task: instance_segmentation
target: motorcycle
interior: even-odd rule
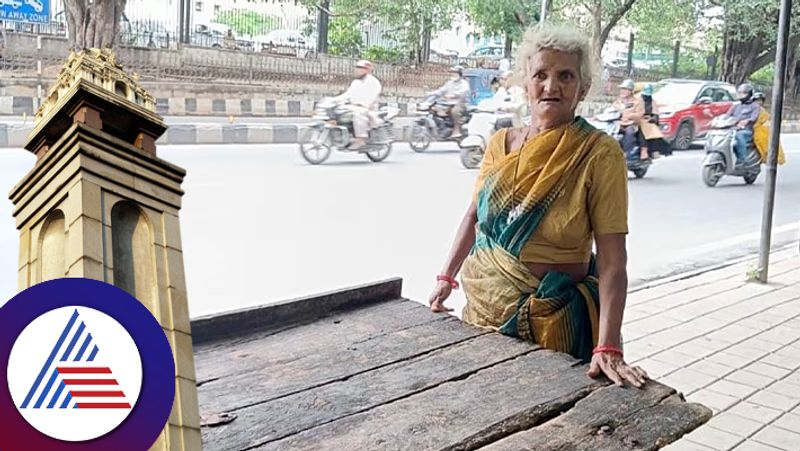
[[[616,139],[621,144],[622,137],[624,136],[620,125],[622,116],[622,112],[615,108],[609,107],[595,117],[593,121],[588,121],[596,128],[605,132]],[[652,163],[651,159],[640,159],[640,146],[634,146],[626,156],[627,169],[634,174],[637,179],[645,176],[649,168]]]
[[[756,181],[761,170],[761,158],[752,141],[749,149],[746,160],[741,166],[735,166],[736,159],[734,150],[737,119],[724,116],[718,116],[711,121],[712,130],[708,132],[705,143],[706,156],[703,163],[702,176],[704,183],[713,188],[724,175],[743,177],[746,184],[752,184]]]
[[[311,164],[321,164],[329,158],[332,148],[342,152],[353,152],[365,154],[372,162],[379,162],[385,160],[391,152],[394,139],[392,119],[398,115],[399,109],[389,107],[381,108],[377,114],[380,124],[370,129],[366,144],[360,148],[352,150],[347,147],[354,141],[355,134],[353,126],[354,112],[349,108],[347,103],[328,98],[321,101],[317,106],[313,118],[317,121],[310,127],[310,137],[306,143],[300,142],[300,152],[304,159]]]
[[[496,104],[489,99],[483,101],[476,107],[472,108],[470,121],[466,124],[467,132],[467,136],[459,143],[461,162],[464,167],[468,169],[475,169],[479,167],[483,158],[488,139],[497,131],[503,128],[511,127],[513,120],[513,113],[505,111],[499,110]]]
[[[456,103],[434,95],[430,95],[424,102],[418,104],[416,114],[421,116],[413,122],[410,139],[409,143],[413,151],[421,153],[428,149],[432,141],[447,141],[449,140],[458,141],[458,138],[452,138],[455,125],[450,113],[451,109],[456,105]],[[464,110],[463,124],[470,122],[470,114],[469,110]]]

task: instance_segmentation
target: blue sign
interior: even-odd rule
[[[46,24],[50,22],[50,0],[0,0],[0,21],[12,21],[32,23],[42,23]]]

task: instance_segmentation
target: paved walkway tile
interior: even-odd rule
[[[746,273],[755,265],[752,261],[640,290],[630,295],[628,311],[634,313],[625,322],[623,330],[627,360],[641,366],[655,378],[683,392],[688,400],[701,403],[712,409],[715,415],[708,423],[665,449],[669,451],[800,451],[800,256],[796,248],[775,252],[771,258],[770,284],[746,282]]]

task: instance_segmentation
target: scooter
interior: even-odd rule
[[[599,130],[604,131],[609,135],[615,138],[620,144],[623,136],[621,125],[622,114],[617,108],[609,107],[599,114],[595,116],[594,120],[589,120],[589,123]],[[645,176],[649,168],[652,163],[651,159],[641,159],[641,150],[639,146],[634,146],[626,156],[627,169],[634,174],[637,179]]]
[[[377,116],[381,123],[370,130],[366,144],[362,147],[354,150],[348,148],[354,139],[353,119],[355,115],[346,103],[327,98],[321,101],[317,106],[314,117],[317,121],[311,126],[309,139],[304,143],[299,144],[301,154],[306,161],[314,165],[321,164],[329,158],[332,148],[342,152],[353,152],[365,154],[372,162],[379,162],[385,160],[390,154],[394,140],[392,119],[398,115],[399,110],[395,108],[383,108],[378,112]]]
[[[702,176],[704,183],[709,187],[714,187],[723,176],[742,176],[746,184],[752,184],[756,181],[761,170],[761,158],[755,146],[751,143],[746,160],[743,164],[737,167],[734,149],[737,119],[725,116],[718,116],[711,121],[712,130],[708,132],[705,143],[705,149],[707,154],[703,163]]]
[[[466,124],[467,132],[467,136],[459,143],[461,162],[464,167],[468,169],[477,169],[480,165],[482,161],[488,139],[497,131],[503,128],[511,127],[513,120],[513,113],[504,111],[498,109],[496,104],[489,99],[479,103],[478,106],[473,108],[470,121]]]
[[[455,128],[450,112],[456,103],[434,95],[430,95],[426,100],[418,105],[416,114],[421,116],[413,121],[409,143],[412,149],[416,152],[420,153],[426,151],[433,141],[458,141],[462,138],[455,138],[452,136]],[[470,112],[467,108],[463,114],[462,120],[467,124],[470,120]]]

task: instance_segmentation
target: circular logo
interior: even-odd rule
[[[143,305],[124,291],[106,283],[85,279],[56,279],[27,289],[0,308],[0,364],[5,365],[6,384],[0,383],[0,419],[5,429],[15,434],[0,434],[0,451],[118,450],[123,451],[148,449],[157,439],[169,416],[175,396],[175,366],[170,346],[159,323]]]
[[[117,321],[100,311],[84,307],[62,307],[39,316],[25,328],[14,344],[8,363],[7,379],[13,401],[27,422],[42,433],[57,439],[69,441],[85,441],[102,436],[118,427],[129,415],[138,398],[142,380],[141,360],[133,339]]]

